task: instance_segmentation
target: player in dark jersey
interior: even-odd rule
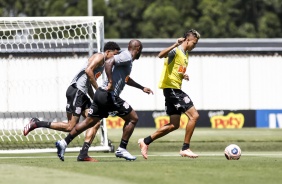
[[[66,132],[70,132],[74,126],[78,123],[81,116],[86,117],[88,113],[91,103],[90,97],[93,101],[94,97],[94,93],[92,85],[96,91],[98,87],[96,80],[102,74],[104,70],[105,60],[109,59],[120,51],[120,48],[118,44],[114,42],[107,42],[104,47],[104,52],[100,53],[96,53],[92,55],[73,79],[68,88],[66,92],[67,102],[66,110],[67,114],[68,122],[53,122],[41,121],[37,118],[32,118],[29,123],[24,127],[23,134],[26,136],[31,131],[37,128],[43,128],[41,127],[57,130]],[[97,160],[88,156],[88,150],[100,126],[100,121],[95,126],[90,128],[86,131],[84,144],[77,159],[79,161],[90,161],[95,162]]]
[[[131,40],[128,45],[128,49],[124,51],[119,54],[114,56],[106,61],[105,70],[107,77],[102,86],[98,88],[95,94],[94,99],[89,111],[88,116],[85,120],[77,124],[76,125],[67,136],[66,138],[56,142],[57,152],[59,158],[64,162],[64,156],[65,150],[67,146],[75,137],[88,128],[94,126],[103,118],[108,117],[109,113],[114,113],[122,118],[125,122],[123,129],[123,132],[120,144],[118,148],[115,153],[116,157],[123,158],[127,160],[134,160],[137,158],[131,155],[126,149],[129,140],[133,132],[138,120],[137,114],[128,103],[123,100],[119,96],[123,89],[126,84],[140,89],[144,92],[148,94],[153,94],[150,88],[144,87],[137,83],[131,78],[129,76],[131,72],[132,67],[132,63],[135,59],[139,59],[142,51],[142,43],[138,40]]]

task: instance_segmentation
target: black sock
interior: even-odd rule
[[[151,136],[147,136],[149,137],[144,138],[144,142],[147,146],[148,145],[153,142],[153,138],[152,140]]]
[[[81,150],[81,154],[85,154],[85,156],[88,152],[90,145],[90,143],[86,142],[85,141]]]
[[[187,143],[183,143],[182,150],[182,151],[185,150],[189,149],[190,146],[191,145]]]
[[[41,127],[50,128],[51,122],[43,121],[38,121],[40,122],[36,122],[37,127]]]
[[[74,139],[74,138],[75,137],[70,134],[69,133],[65,139],[65,143],[66,141],[67,145]]]
[[[122,139],[120,143],[120,146],[119,147],[126,149],[128,142],[128,141]]]

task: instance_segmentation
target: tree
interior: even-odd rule
[[[136,0],[132,1],[124,0],[93,0],[93,16],[104,16],[105,24],[105,38],[176,38],[180,36],[187,30],[193,28],[198,30],[201,34],[203,38],[267,38],[282,37],[282,0],[194,0],[182,1],[160,0]],[[17,16],[87,16],[87,0],[0,0],[0,13],[2,17]]]
[[[0,0],[0,8],[1,16],[4,17],[8,17],[27,16],[45,16],[45,1],[31,0]]]
[[[164,1],[160,2],[156,1],[156,2],[151,4],[147,8],[142,16],[143,20],[139,25],[139,30],[141,30],[142,37],[147,38],[156,38],[154,37],[163,38],[173,38],[178,37],[183,34],[184,31],[180,20],[181,16],[176,7],[172,6],[170,2],[171,1]]]

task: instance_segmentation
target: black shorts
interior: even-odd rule
[[[106,118],[110,115],[116,115],[121,117],[127,115],[133,110],[131,106],[129,104],[119,97],[116,96],[112,96],[111,93],[110,93],[103,89],[99,88],[98,88],[95,93],[93,103],[92,103],[89,111],[88,116],[93,117]]]
[[[190,108],[193,106],[194,106],[192,101],[188,95],[181,90],[179,89],[164,88],[166,89],[163,89],[163,93],[165,97],[165,99],[166,113],[169,115],[178,114],[180,115],[185,112]]]
[[[91,102],[88,96],[81,91],[74,86],[76,85],[70,85],[67,90],[66,93],[67,103],[66,108],[66,112],[71,113],[76,116],[80,116],[83,111],[90,108],[91,104]]]

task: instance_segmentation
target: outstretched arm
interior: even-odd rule
[[[181,44],[181,43],[186,39],[182,37],[177,39],[176,43],[175,43],[169,47],[161,51],[158,55],[159,58],[162,58],[167,57],[168,53],[173,49]]]
[[[144,87],[133,80],[132,78],[128,77],[127,83],[126,84],[133,87],[140,89],[144,92],[148,94],[153,94],[153,92],[150,88]]]
[[[112,57],[108,59],[105,61],[105,72],[107,76],[108,80],[108,84],[107,89],[108,91],[112,91],[113,89],[113,87],[112,82],[113,84],[112,75],[112,69],[115,62],[115,61],[114,57]]]

